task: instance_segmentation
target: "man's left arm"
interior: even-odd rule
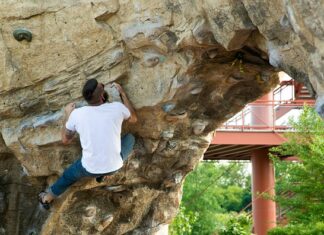
[[[117,83],[113,83],[113,84],[117,89],[119,92],[124,105],[127,107],[131,114],[128,120],[127,121],[131,123],[133,123],[137,122],[137,115],[134,108],[133,107],[126,94],[122,87]]]
[[[75,108],[75,103],[70,103],[65,107],[63,120],[63,124],[61,132],[61,136],[62,142],[64,145],[70,144],[72,140],[75,133],[75,131],[67,129],[66,126],[66,124],[72,112]]]

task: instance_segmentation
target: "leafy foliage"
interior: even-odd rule
[[[184,222],[178,219],[179,216],[189,216],[193,214],[197,217],[191,222],[192,229],[182,233],[174,232],[170,234],[198,234],[196,235],[212,234],[220,227],[225,228],[227,223],[231,218],[232,221],[237,214],[228,215],[229,211],[238,212],[248,204],[251,202],[250,185],[250,178],[246,172],[243,164],[236,163],[226,164],[218,164],[214,162],[203,162],[191,173],[187,177],[184,186],[184,192],[182,201],[183,215],[181,212],[170,227],[172,231],[175,231],[174,226],[179,226],[179,222]]]
[[[185,212],[185,207],[183,206],[182,205],[179,209],[178,215],[177,216],[170,227],[169,228],[169,234],[171,235],[184,234],[191,234],[192,230],[192,224],[194,224],[196,222],[198,213],[197,213],[190,211],[186,213]]]
[[[296,226],[296,230],[292,226],[295,224],[301,224],[305,225],[314,223],[324,221],[324,131],[324,122],[311,107],[305,107],[298,121],[290,120],[291,124],[296,131],[292,133],[287,134],[288,142],[278,147],[272,149],[273,153],[272,156],[276,171],[276,189],[277,195],[275,199],[282,208],[288,211],[286,215],[290,224],[287,228],[287,232],[284,228],[275,229],[271,234],[307,234],[301,232],[293,233],[289,231],[299,231],[300,225]],[[298,156],[300,162],[281,161],[278,156],[289,155]],[[324,228],[323,223],[319,223],[317,228]],[[277,231],[285,231],[288,233],[280,233]]]
[[[220,229],[219,230],[217,234],[220,235],[249,235],[251,234],[252,220],[250,216],[248,214],[244,213],[239,214],[233,213],[229,214],[227,214],[227,217],[225,221],[224,226]]]
[[[324,222],[318,222],[314,224],[310,224],[306,225],[305,224],[295,225],[288,225],[284,227],[277,227],[268,232],[269,235],[314,235],[323,235],[324,233]]]

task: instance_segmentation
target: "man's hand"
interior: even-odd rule
[[[125,93],[123,89],[120,84],[114,82],[112,85],[116,87],[116,88],[120,94],[125,94]]]
[[[71,113],[75,108],[75,103],[69,103],[65,108],[64,110],[66,115],[69,116]]]
[[[64,145],[70,144],[74,136],[75,132],[69,130],[64,127],[63,127],[61,132],[61,136],[62,142]]]
[[[124,104],[129,110],[131,114],[130,118],[127,120],[131,123],[133,123],[137,122],[137,116],[135,111],[125,92],[121,86],[117,83],[113,83],[112,85],[116,87],[116,88],[120,94],[122,100]]]

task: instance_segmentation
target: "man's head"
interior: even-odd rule
[[[104,85],[101,83],[97,83],[99,82],[95,79],[90,79],[89,81],[88,79],[84,86],[82,92],[82,94],[85,100],[91,105],[99,105],[106,102],[108,98],[108,94],[107,93],[104,89]]]

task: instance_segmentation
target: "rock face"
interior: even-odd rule
[[[210,142],[215,128],[243,108],[245,104],[254,100],[266,93],[278,83],[277,72],[282,69],[296,79],[306,83],[311,92],[318,97],[317,106],[319,113],[324,114],[324,32],[323,1],[233,1],[205,0],[201,1],[121,0],[8,1],[2,0],[0,4],[0,208],[0,234],[154,234],[165,224],[169,223],[176,214],[181,197],[181,187],[186,174],[196,166]],[[132,132],[136,137],[136,150],[121,170],[104,183],[97,184],[94,179],[85,179],[76,184],[57,200],[49,212],[40,209],[36,200],[38,192],[56,179],[68,165],[80,156],[80,147],[77,137],[71,146],[63,146],[60,142],[60,132],[63,106],[72,101],[82,106],[81,89],[85,81],[91,78],[96,78],[105,84],[115,81],[121,83],[138,112],[139,120],[136,124],[123,126],[124,132]],[[115,189],[112,185],[122,185]]]

